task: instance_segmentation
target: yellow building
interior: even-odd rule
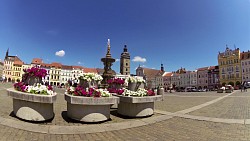
[[[22,78],[22,74],[23,72],[22,68],[23,62],[18,58],[19,59],[15,58],[12,68],[12,80],[15,82],[20,82]]]
[[[221,85],[230,84],[234,86],[239,85],[242,81],[241,72],[240,49],[238,48],[233,50],[226,47],[226,48],[225,52],[220,53],[219,51],[218,57],[219,73],[220,83]]]
[[[9,56],[9,48],[6,53],[6,55],[4,61],[4,67],[3,74],[7,82],[11,82],[12,80],[12,82],[21,81],[22,73],[22,68],[23,62],[16,56]]]

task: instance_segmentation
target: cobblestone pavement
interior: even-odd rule
[[[138,140],[177,141],[201,141],[205,140],[214,141],[222,141],[229,140],[236,141],[240,140],[245,141],[250,140],[250,125],[242,124],[235,124],[219,123],[206,121],[202,121],[177,117],[175,117],[155,123],[137,127],[126,129],[85,134],[62,134],[64,135],[56,134],[49,134],[37,133],[5,126],[0,124],[0,141],[29,141],[33,140],[40,141],[57,141],[68,140],[72,141],[89,140],[102,140],[104,141],[109,140],[113,141],[134,140]],[[224,118],[249,118],[249,107],[250,93],[240,93],[240,91],[217,102],[188,114],[191,114],[209,116],[209,113],[214,113],[210,116]],[[179,93],[165,94],[164,101],[156,102],[156,109],[170,112],[174,112],[190,108],[191,107],[196,106],[226,95],[225,93],[221,94],[217,94],[216,92],[208,92],[204,93]],[[49,125],[63,125],[72,126],[70,125],[89,126],[85,124],[73,123],[64,118],[66,109],[66,103],[63,97],[63,93],[59,93],[57,101],[55,104],[55,117]],[[10,97],[7,97],[5,88],[13,86],[10,84],[0,84],[0,117],[19,120],[9,115],[12,110],[12,101]],[[118,117],[113,111],[112,120],[105,123],[122,122],[135,119],[126,119],[122,117]],[[58,92],[64,92],[59,90]],[[158,117],[156,113],[155,117]],[[21,123],[25,121],[20,121]]]
[[[164,101],[159,101],[155,103],[155,108],[163,111],[174,112],[175,112],[189,108],[212,100],[217,98],[219,97],[188,97],[170,96],[166,96],[165,94],[164,99]]]
[[[43,134],[39,133],[29,132],[0,125],[0,131],[1,141],[6,141],[4,140],[13,141],[34,141],[32,140],[41,141],[58,141],[67,140],[74,141],[87,140],[91,141],[93,140],[108,141],[106,140],[115,141],[125,141],[129,140],[142,141],[146,140],[153,141],[191,141],[207,141],[205,140],[214,141],[240,141],[238,140],[246,141],[250,141],[250,126],[247,125],[217,123],[202,121],[198,121],[189,119],[177,118],[173,118],[168,120],[145,126],[127,129],[114,131],[86,134],[62,135],[47,134]]]
[[[169,93],[165,93],[166,96],[184,96],[188,97],[191,96],[206,97],[204,96],[213,97],[220,97],[226,95],[226,93],[218,93],[215,91],[210,91],[206,92],[181,92]]]
[[[190,113],[188,114],[193,115],[210,117],[222,118],[233,119],[250,119],[250,92],[245,92],[243,93],[239,91],[237,91],[237,92],[230,96],[218,102]]]

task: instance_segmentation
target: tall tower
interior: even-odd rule
[[[120,73],[123,75],[130,75],[130,55],[127,49],[127,47],[128,46],[124,45],[123,53],[121,53],[120,62]]]
[[[7,59],[9,55],[8,56],[9,52],[9,47],[8,50],[6,52],[5,59]]]
[[[161,64],[161,71],[164,72],[164,67],[162,63]]]

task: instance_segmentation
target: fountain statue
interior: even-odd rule
[[[104,67],[104,71],[103,76],[102,74],[103,79],[101,87],[106,88],[108,87],[107,80],[114,77],[113,70],[111,68],[113,62],[114,64],[115,60],[115,59],[111,57],[110,48],[110,39],[108,39],[107,46],[108,47],[107,50],[106,56],[103,58],[101,58],[102,63],[103,61]]]

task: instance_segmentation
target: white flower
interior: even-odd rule
[[[28,85],[27,88],[27,92],[30,93],[33,88],[33,86]]]
[[[147,90],[142,88],[140,88],[136,91],[131,91],[127,89],[125,89],[123,93],[122,94],[122,95],[127,96],[131,96],[142,97],[147,95]]]
[[[94,89],[97,91],[101,93],[101,97],[110,97],[113,96],[109,93],[110,92],[105,89]]]
[[[99,75],[94,73],[81,73],[79,79],[85,80],[89,82],[92,81],[102,81],[103,80],[102,76]]]
[[[145,83],[145,80],[141,77],[132,77],[130,76],[125,79],[125,83],[128,83],[126,84],[131,83],[138,83],[136,82],[141,83]]]

